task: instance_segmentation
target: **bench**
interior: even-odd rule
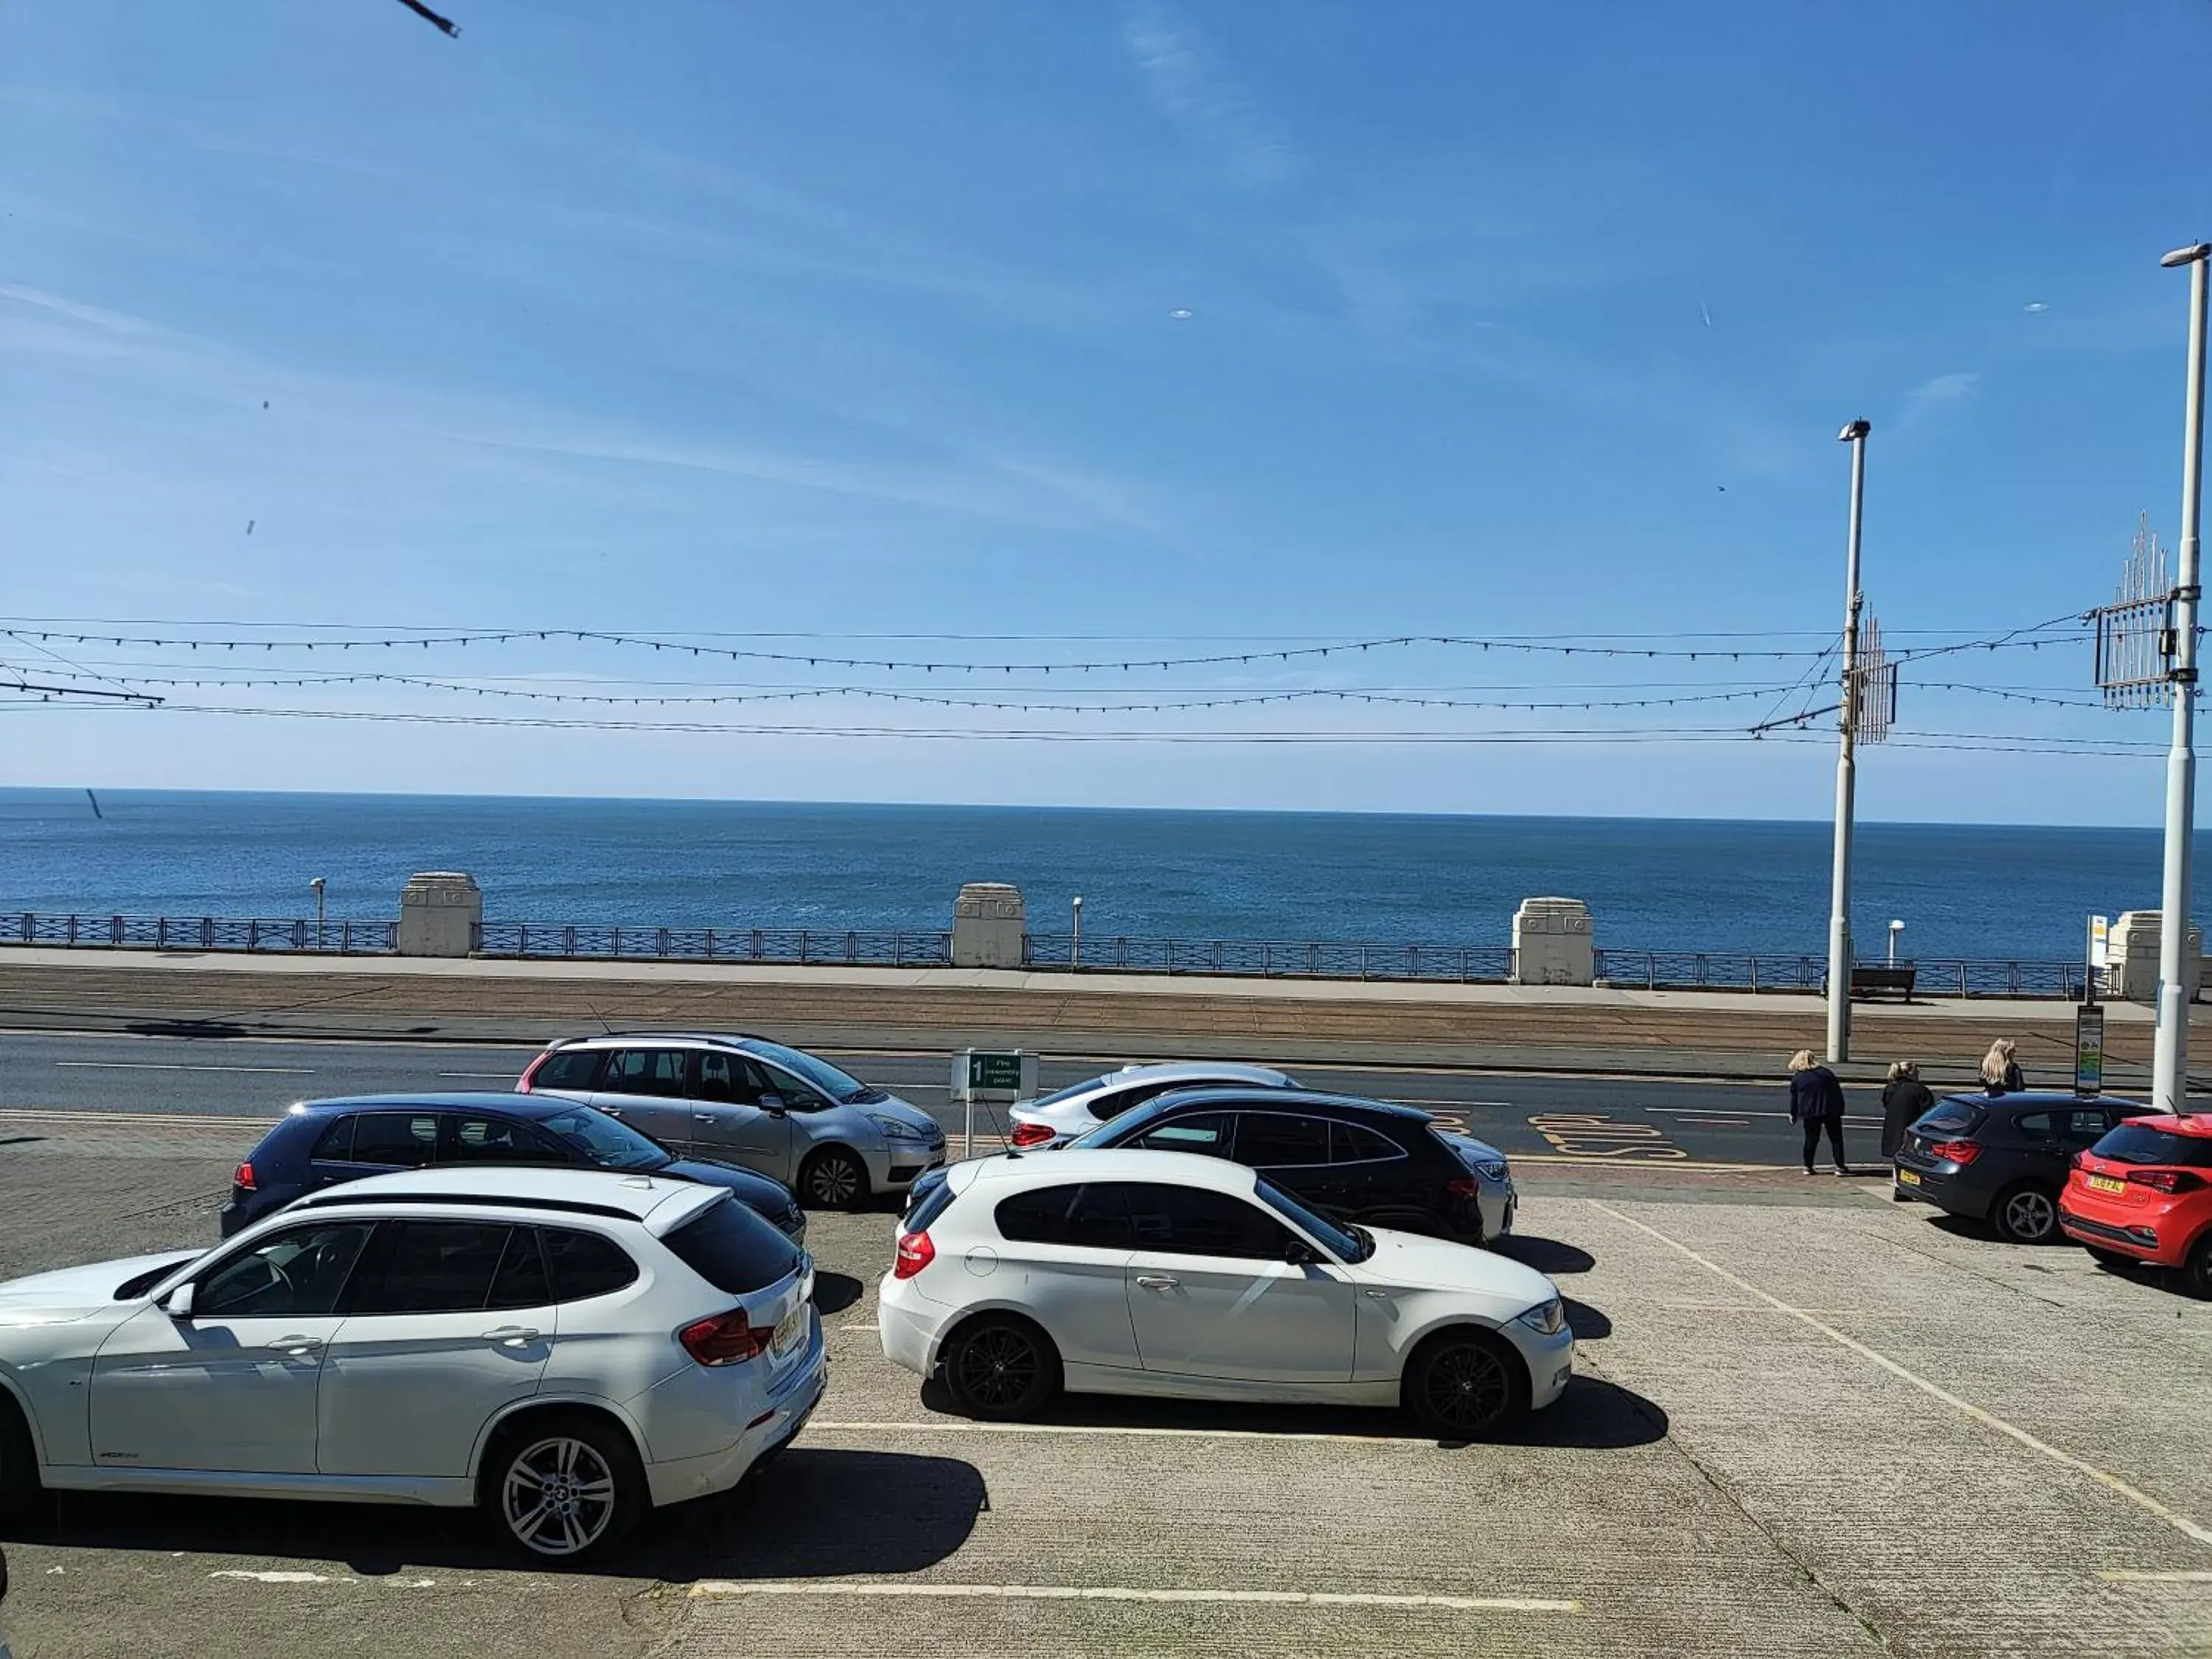
[[[1854,964],[1850,971],[1849,994],[1855,999],[1869,999],[1893,994],[1899,995],[1905,1002],[1911,1003],[1917,970],[1911,963],[1894,965],[1874,964]]]

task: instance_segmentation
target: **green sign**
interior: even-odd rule
[[[2101,1094],[2104,1069],[2104,1009],[2101,1006],[2085,1004],[2077,1010],[2075,1089],[2082,1097]]]
[[[973,1092],[1001,1092],[1018,1095],[1022,1082],[1022,1055],[1020,1052],[969,1051],[968,1056],[968,1087]]]

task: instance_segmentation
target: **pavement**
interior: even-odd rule
[[[541,1042],[554,1035],[639,1026],[769,1030],[803,1047],[944,1051],[964,1046],[1021,1048],[1052,1055],[1131,1051],[1158,1055],[1539,1072],[1609,1071],[1652,1076],[1776,1079],[1795,1049],[1824,1046],[1824,1004],[1805,994],[961,969],[760,966],[650,960],[610,962],[330,957],[11,946],[0,948],[0,1028],[128,1033]],[[2058,1001],[1982,999],[1858,1005],[1849,1078],[1872,1081],[1892,1058],[1915,1058],[1934,1084],[1966,1083],[1993,1037],[2014,1037],[2032,1074],[2071,1079],[2075,1005]],[[2107,1004],[2107,1076],[2117,1087],[2142,1086],[2154,1038],[2150,1009]],[[2212,1005],[2191,1013],[2212,1039]]]
[[[1499,1444],[1442,1445],[1412,1436],[1396,1414],[1071,1399],[1040,1428],[965,1422],[878,1353],[873,1286],[890,1258],[889,1213],[818,1216],[812,1234],[834,1373],[823,1406],[788,1455],[729,1498],[655,1516],[623,1558],[598,1574],[547,1574],[515,1566],[459,1513],[337,1506],[65,1497],[50,1520],[6,1535],[15,1586],[6,1609],[18,1659],[248,1652],[428,1656],[1015,1655],[1552,1655],[1906,1656],[2136,1659],[2212,1651],[2212,1305],[2184,1300],[2152,1276],[2105,1273],[2076,1249],[2008,1246],[1851,1184],[1777,1175],[1534,1167],[1514,1255],[1556,1277],[1581,1340],[1580,1374],[1560,1404]],[[212,1236],[228,1158],[194,1150],[189,1124],[106,1118],[105,1146],[62,1138],[0,1145],[0,1274]]]

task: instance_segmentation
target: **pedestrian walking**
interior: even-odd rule
[[[2015,1044],[2011,1038],[1995,1039],[1980,1065],[1980,1074],[1988,1094],[1992,1097],[2024,1091],[2025,1086],[2023,1073],[2015,1058]]]
[[[1803,1164],[1807,1174],[1814,1173],[1814,1161],[1823,1131],[1827,1136],[1833,1159],[1833,1172],[1839,1176],[1850,1174],[1844,1151],[1842,1134],[1845,1103],[1841,1084],[1831,1069],[1816,1062],[1810,1050],[1800,1050],[1790,1060],[1790,1109],[1791,1121],[1803,1127]]]
[[[1893,1062],[1888,1069],[1881,1098],[1883,1110],[1881,1154],[1884,1160],[1894,1159],[1906,1128],[1935,1104],[1933,1094],[1921,1080],[1917,1063],[1902,1060]]]

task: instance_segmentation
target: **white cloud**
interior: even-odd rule
[[[1957,410],[1978,398],[1982,375],[1974,372],[1953,372],[1934,377],[1907,392],[1899,424],[1902,428],[1923,422],[1945,412]]]
[[[1243,184],[1280,186],[1296,182],[1304,170],[1293,145],[1243,88],[1207,64],[1200,40],[1174,12],[1156,3],[1133,6],[1124,23],[1124,41],[1152,101],[1206,158]]]

